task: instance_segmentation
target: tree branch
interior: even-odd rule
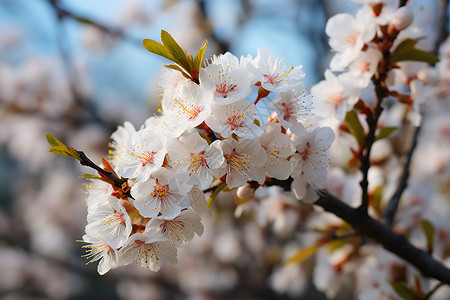
[[[111,184],[115,187],[123,191],[123,194],[133,199],[133,197],[132,197],[129,189],[124,190],[124,187],[127,187],[127,179],[119,178],[114,172],[105,170],[97,165],[88,158],[83,151],[77,151],[79,150],[75,151],[79,154],[81,159],[80,162],[81,165],[90,167],[92,168],[110,180],[110,184]]]
[[[406,188],[407,188],[408,180],[410,174],[409,170],[412,158],[413,153],[417,145],[418,137],[420,132],[421,126],[416,127],[413,139],[412,144],[407,154],[407,158],[404,166],[402,175],[399,182],[398,186],[395,192],[389,201],[387,206],[383,214],[383,218],[386,222],[387,226],[392,226],[396,211],[397,211],[401,196]]]
[[[59,0],[47,0],[52,7],[57,11],[59,18],[67,17],[77,21],[80,23],[87,24],[95,27],[111,35],[116,36],[123,40],[142,48],[142,40],[131,37],[126,34],[121,30],[117,28],[113,28],[109,26],[105,25],[86,17],[72,12],[60,6]]]
[[[383,85],[387,71],[381,73],[377,79],[374,75],[372,80],[375,86],[375,94],[376,94],[374,114],[367,116],[366,120],[369,127],[369,130],[365,138],[364,146],[365,145],[366,152],[362,159],[361,164],[360,170],[363,174],[363,178],[360,183],[362,190],[362,200],[360,205],[358,208],[363,214],[367,214],[369,202],[368,189],[368,171],[371,165],[370,160],[371,149],[376,138],[375,135],[379,118],[383,109],[381,104],[385,96],[386,96],[387,90]],[[384,58],[389,57],[389,53],[386,53]]]
[[[393,232],[389,227],[383,224],[367,215],[363,215],[360,210],[351,207],[346,204],[337,198],[329,194],[326,190],[321,190],[319,199],[315,204],[322,207],[327,211],[334,214],[350,224],[357,231],[366,236],[371,238],[383,246],[383,247],[417,268],[424,276],[431,277],[447,284],[450,284],[450,270],[441,263],[436,260],[428,253],[414,246],[403,236]]]

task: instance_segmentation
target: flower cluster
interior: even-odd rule
[[[164,70],[159,83],[162,91],[161,114],[149,118],[138,131],[128,121],[112,134],[110,169],[120,177],[127,179],[127,193],[120,192],[103,182],[92,191],[87,201],[88,211],[88,223],[84,238],[90,261],[100,260],[98,270],[101,275],[113,268],[135,262],[154,271],[158,271],[163,260],[173,263],[177,262],[177,248],[185,246],[196,234],[200,236],[203,232],[200,214],[202,207],[206,206],[205,189],[215,190],[239,188],[238,194],[250,199],[256,188],[273,180],[286,180],[292,177],[291,190],[297,198],[309,202],[317,200],[316,190],[321,188],[325,179],[329,162],[327,151],[334,139],[334,131],[327,127],[313,127],[314,109],[313,99],[306,91],[302,81],[304,74],[299,66],[290,66],[282,59],[261,48],[254,59],[249,56],[240,59],[229,53],[214,57],[203,67],[199,69],[198,83],[177,70]],[[261,114],[262,109],[270,111],[267,115]]]

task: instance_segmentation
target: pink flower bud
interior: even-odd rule
[[[257,186],[255,188],[254,184],[248,182],[243,186],[239,187],[237,191],[236,196],[241,199],[249,199],[253,198],[255,191],[255,190]]]
[[[393,18],[389,26],[391,30],[399,31],[403,30],[409,26],[412,22],[414,17],[412,12],[410,8],[406,6],[402,6],[404,7],[401,7],[394,13]]]

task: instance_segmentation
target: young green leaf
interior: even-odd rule
[[[393,52],[391,56],[391,62],[396,63],[394,62],[409,61],[414,61],[425,62],[431,64],[437,63],[439,60],[435,55],[429,52],[415,48],[418,40],[409,38],[401,42]]]
[[[62,145],[64,144],[50,134],[46,134],[46,138],[49,144],[54,147],[57,146]]]
[[[143,45],[145,49],[152,53],[163,57],[172,61],[174,61],[174,58],[171,52],[163,45],[153,40],[149,39],[144,39],[143,41]]]
[[[352,110],[352,111],[347,112],[346,117],[344,121],[348,128],[350,132],[355,138],[360,146],[364,146],[365,133],[363,128],[359,120],[356,112]]]
[[[416,294],[412,288],[407,285],[403,282],[393,282],[391,281],[390,283],[393,288],[395,291],[402,299],[407,300],[413,300],[417,299],[416,296]]]
[[[207,40],[204,40],[204,41],[202,44],[200,49],[195,56],[194,60],[194,64],[195,70],[200,71],[200,68],[201,70],[203,60],[207,45]]]
[[[395,126],[391,127],[384,127],[380,130],[378,136],[377,134],[376,140],[379,140],[383,138],[387,137],[397,129],[397,127]]]
[[[170,52],[173,57],[173,61],[182,67],[187,71],[187,73],[191,74],[192,68],[190,61],[192,61],[192,59],[189,60],[188,56],[187,56],[185,51],[184,51],[170,34],[166,31],[162,30],[161,33],[161,39],[162,43]]]
[[[226,182],[222,182],[222,183],[218,185],[216,189],[214,190],[210,196],[210,197],[207,202],[207,206],[210,207],[210,206],[213,202],[217,196],[220,192],[221,191],[227,187],[227,186]]]
[[[77,151],[74,149],[65,145],[60,141],[56,138],[50,134],[46,134],[46,138],[48,142],[52,147],[49,149],[49,153],[50,152],[60,155],[73,158],[81,161],[81,158]]]
[[[285,264],[287,265],[295,263],[299,263],[305,260],[315,254],[320,247],[324,245],[323,243],[318,243],[309,247],[301,249],[298,251],[291,257],[287,260]]]
[[[143,39],[143,46],[150,52],[163,57],[173,62],[174,64],[165,65],[169,68],[181,72],[183,76],[199,84],[199,74],[203,59],[207,43],[206,39],[194,59],[191,54],[187,54],[175,40],[167,31],[161,30],[161,43],[155,41],[150,39]]]
[[[431,251],[433,248],[433,244],[434,230],[435,232],[434,227],[431,222],[425,219],[422,219],[420,222],[420,226],[424,234],[426,239],[427,245],[428,250]]]
[[[91,174],[87,173],[83,175],[82,174],[82,178],[89,179],[102,179],[100,178],[102,177]]]
[[[184,69],[183,69],[177,65],[173,64],[168,64],[170,65],[163,65],[166,67],[170,69],[172,69],[180,72],[185,78],[190,79],[191,79],[191,76],[184,71]]]

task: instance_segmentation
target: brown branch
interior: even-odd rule
[[[417,126],[415,131],[412,144],[407,154],[405,164],[403,168],[403,172],[400,179],[398,186],[395,192],[389,201],[387,206],[383,214],[383,218],[388,226],[392,226],[396,211],[397,211],[400,200],[403,193],[406,188],[407,188],[410,172],[409,170],[412,158],[413,153],[417,145],[418,137],[420,132],[421,126]]]
[[[356,209],[349,206],[337,198],[329,194],[326,190],[321,190],[319,199],[315,204],[322,207],[327,211],[334,214],[350,224],[355,230],[363,235],[373,239],[387,250],[395,254],[418,269],[424,276],[431,277],[445,283],[450,285],[450,269],[449,269],[426,252],[414,246],[403,236],[392,231],[391,228],[385,225]]]
[[[133,197],[132,197],[129,189],[124,190],[124,187],[127,187],[127,179],[121,178],[118,177],[114,172],[110,171],[108,171],[100,167],[90,160],[83,151],[77,151],[79,150],[75,151],[79,154],[81,159],[80,162],[81,165],[90,167],[92,168],[109,179],[111,184],[115,187],[121,190],[123,190],[123,194],[133,199]]]
[[[387,250],[396,255],[417,268],[424,276],[431,277],[447,284],[450,284],[450,270],[431,256],[430,254],[412,245],[405,237],[394,232],[389,226],[385,225],[369,216],[357,208],[353,208],[334,196],[330,194],[325,190],[319,190],[318,193],[320,197],[314,204],[320,206],[326,211],[331,213],[339,217],[351,225],[358,234],[371,238],[375,241],[383,246]],[[285,190],[289,192],[292,178],[285,180],[277,180],[271,178],[266,184],[267,186],[276,185],[281,187]]]
[[[387,71],[385,73],[381,73],[377,79],[374,75],[372,80],[375,86],[376,102],[375,104],[374,115],[368,115],[366,119],[369,127],[369,130],[365,138],[365,142],[364,143],[366,152],[362,159],[361,164],[360,170],[363,174],[363,178],[360,183],[362,190],[362,200],[360,205],[358,209],[365,214],[367,214],[369,202],[368,189],[368,171],[371,165],[370,161],[370,157],[372,146],[376,139],[375,135],[379,118],[383,109],[381,104],[387,93],[387,89],[383,85]],[[386,57],[388,57],[390,53],[386,53]]]
[[[118,28],[114,28],[93,20],[87,17],[77,14],[62,7],[59,0],[47,0],[52,7],[56,10],[59,18],[63,18],[67,17],[76,21],[80,23],[87,24],[97,28],[111,35],[116,36],[123,40],[142,48],[142,40],[132,37],[131,37]]]

